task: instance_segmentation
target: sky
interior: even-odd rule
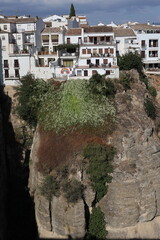
[[[130,21],[146,22],[149,21],[152,23],[160,23],[160,0],[70,0],[11,0],[0,0],[0,14],[7,15],[19,15],[17,16],[25,15],[38,16],[42,18],[52,15],[57,14],[55,15],[69,14],[70,8],[72,2],[75,8],[76,14],[82,15],[86,15],[90,25],[95,25],[101,22],[105,24],[109,23],[112,21],[116,23],[122,23]]]

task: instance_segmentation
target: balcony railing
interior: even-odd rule
[[[115,45],[116,43],[116,42],[112,40],[113,41],[102,41],[92,42],[86,41],[88,42],[83,42],[82,45]]]

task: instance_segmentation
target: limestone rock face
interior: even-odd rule
[[[131,90],[123,91],[121,87],[117,90],[115,101],[117,108],[117,126],[113,134],[103,139],[106,143],[112,144],[117,149],[117,153],[113,161],[113,166],[114,170],[112,174],[113,179],[108,188],[108,193],[100,200],[99,205],[104,213],[107,225],[106,226],[108,233],[108,239],[160,239],[160,140],[157,133],[157,129],[154,121],[147,116],[144,107],[144,100],[148,95],[144,84],[138,80],[138,75],[133,72],[132,74],[135,79],[132,85]],[[30,182],[29,186],[31,192],[34,196],[36,217],[40,236],[44,238],[66,238],[70,236],[73,238],[83,238],[85,234],[85,226],[86,222],[85,215],[85,204],[90,211],[92,208],[92,204],[95,198],[95,194],[92,189],[89,179],[85,172],[82,173],[75,163],[74,169],[77,169],[76,178],[82,182],[85,187],[83,197],[85,198],[80,200],[75,204],[68,204],[64,196],[54,197],[50,204],[38,193],[38,187],[41,183],[44,176],[37,171],[36,166],[36,162],[38,162],[37,151],[39,144],[39,134],[37,130],[35,135],[32,150],[30,170]],[[157,115],[160,115],[157,107]],[[160,120],[157,116],[157,121]]]
[[[149,118],[147,116],[144,110],[144,103],[145,89],[142,83],[136,82],[132,88],[132,90],[117,94],[116,99],[118,110],[118,120],[117,129],[110,140],[117,149],[117,154],[114,160],[114,169],[112,182],[109,186],[108,194],[101,200],[100,205],[104,212],[107,224],[107,228],[109,233],[109,238],[127,239],[131,238],[154,238],[158,239],[160,235],[160,224],[159,220],[160,212],[160,141],[157,135],[154,122]]]

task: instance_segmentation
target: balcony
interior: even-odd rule
[[[116,42],[112,40],[113,41],[102,41],[92,42],[86,41],[88,42],[84,42],[80,45],[116,45]]]
[[[77,52],[72,53],[65,52],[61,53],[60,59],[61,58],[75,58],[79,55],[78,54]]]

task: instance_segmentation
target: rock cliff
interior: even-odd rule
[[[112,174],[113,179],[109,186],[107,194],[101,200],[99,205],[104,213],[107,225],[108,239],[160,239],[160,151],[159,126],[159,105],[155,101],[157,112],[157,118],[155,122],[147,116],[144,107],[144,99],[148,97],[148,93],[144,84],[138,80],[138,75],[134,75],[134,80],[130,90],[124,91],[120,85],[115,98],[115,102],[117,109],[117,122],[115,130],[111,135],[106,134],[102,140],[107,144],[111,144],[117,149],[117,153],[114,159],[113,164],[114,170]],[[68,203],[63,196],[53,197],[50,204],[40,193],[39,188],[45,176],[37,170],[37,164],[39,160],[38,154],[41,136],[38,129],[35,134],[32,148],[30,170],[30,176],[29,185],[31,194],[34,196],[36,218],[40,237],[65,238],[69,236],[73,238],[83,238],[86,230],[86,209],[90,212],[95,197],[91,187],[90,182],[84,168],[78,162],[83,163],[83,158],[80,154],[75,157],[70,166],[70,174],[73,174],[72,168],[76,169],[73,175],[86,186],[83,198],[74,204]]]

